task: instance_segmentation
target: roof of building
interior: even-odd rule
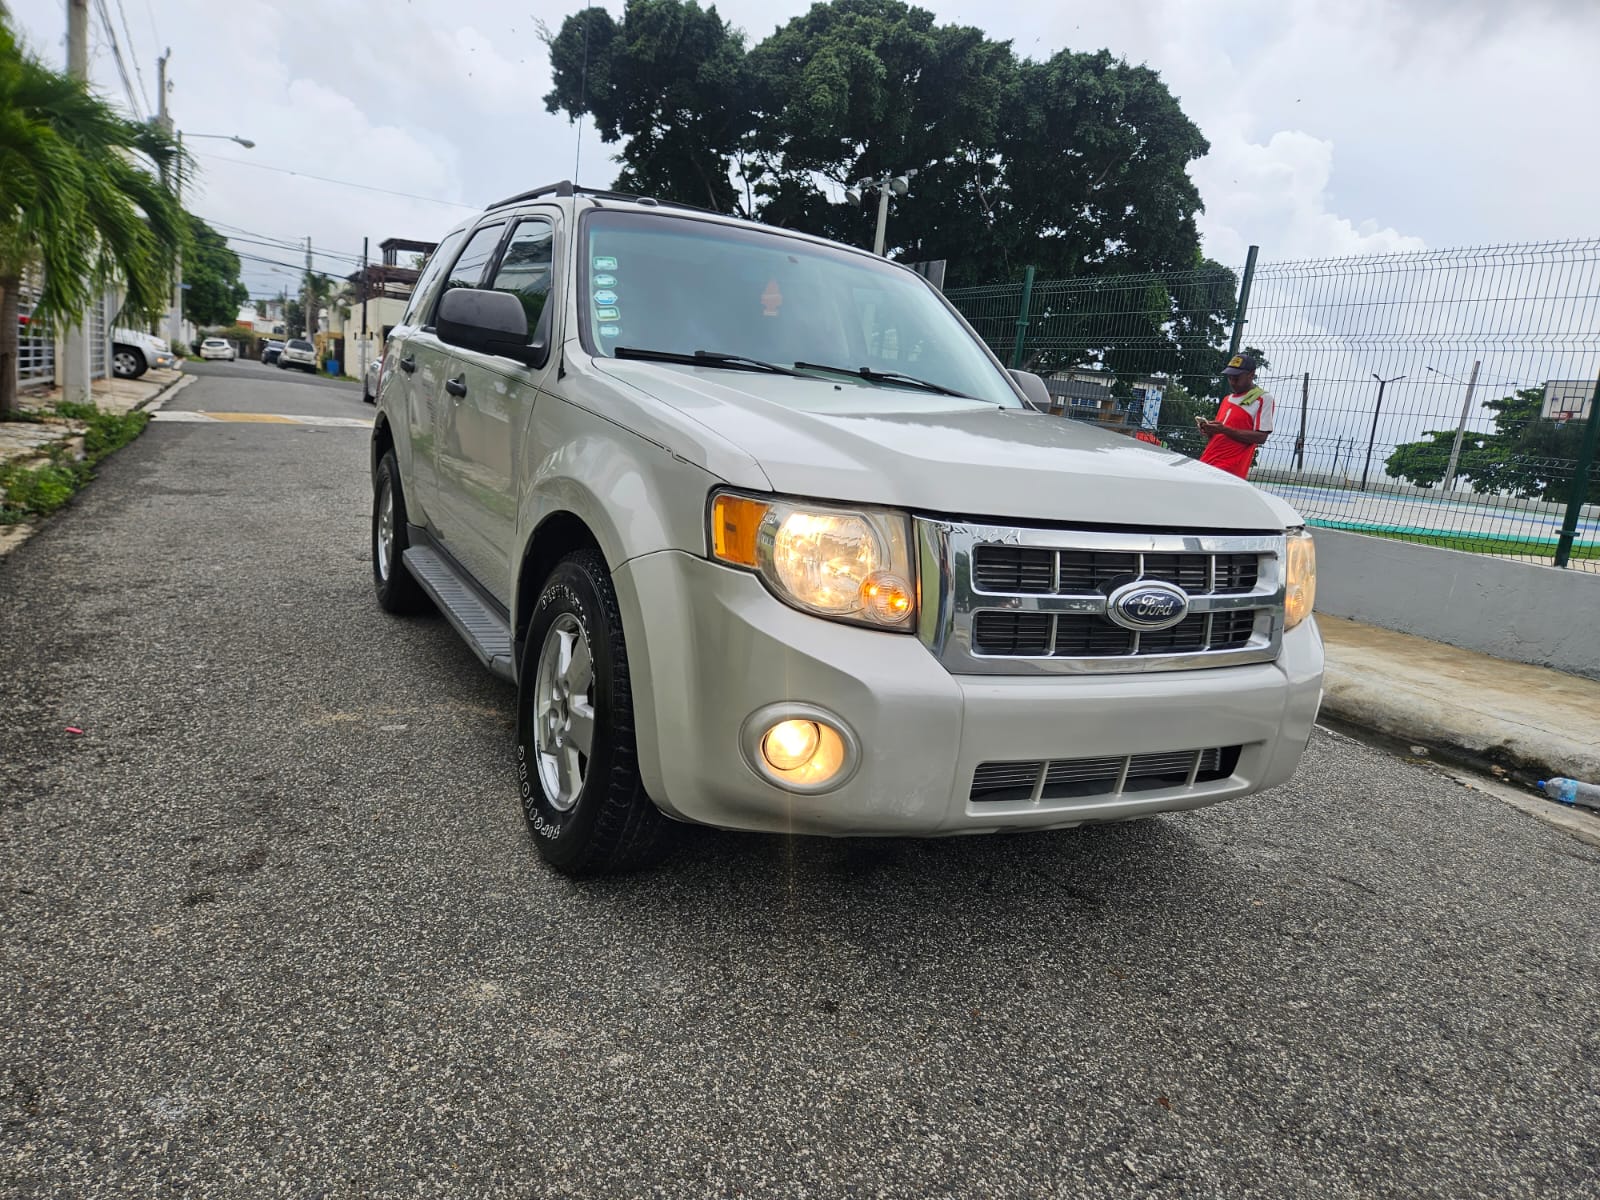
[[[1103,402],[1111,399],[1111,392],[1108,386],[1080,380],[1051,376],[1043,380],[1050,395],[1067,400],[1088,400]]]

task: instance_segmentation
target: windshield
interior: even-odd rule
[[[298,350],[309,350],[313,349],[312,345],[306,341],[297,339],[291,340],[287,343],[287,347]]]
[[[697,352],[746,358],[791,369],[853,389],[915,389],[943,408],[950,402],[911,380],[1002,407],[1022,407],[1009,382],[936,294],[916,276],[872,257],[761,230],[651,213],[596,210],[587,217],[583,251],[589,270],[581,273],[587,349],[614,358],[618,349],[692,356]]]

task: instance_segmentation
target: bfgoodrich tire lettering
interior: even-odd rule
[[[543,587],[525,641],[518,709],[517,781],[525,816],[542,857],[557,870],[575,876],[627,871],[655,860],[664,849],[671,824],[649,798],[639,777],[627,654],[616,596],[603,558],[595,551],[583,549],[561,560]],[[561,717],[574,711],[593,715],[588,751],[580,760],[581,785],[570,795],[560,787],[561,774],[550,769],[551,752],[555,747],[549,695],[541,705],[540,680],[552,684],[549,655],[575,648],[580,634],[589,658],[588,687],[577,686],[558,706],[553,726],[562,726]],[[571,738],[574,722],[567,721],[564,734]]]

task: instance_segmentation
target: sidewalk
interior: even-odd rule
[[[41,421],[0,421],[0,467],[16,463],[26,468],[47,462],[51,448],[64,442],[75,458],[82,458],[83,423],[52,415],[62,395],[59,387],[45,391],[25,393],[18,397],[18,407],[22,412],[40,414]],[[164,399],[191,379],[179,370],[151,370],[137,380],[109,378],[94,381],[92,388],[93,402],[104,412],[123,413],[146,408]],[[0,525],[0,559],[28,539],[35,527],[30,524]]]
[[[1426,748],[1439,756],[1479,767],[1499,767],[1524,784],[1557,775],[1600,782],[1600,681],[1504,660],[1412,636],[1319,614],[1317,619],[1326,644],[1327,665],[1323,714],[1335,721]]]

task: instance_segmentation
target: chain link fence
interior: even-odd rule
[[[1313,524],[1532,561],[1600,569],[1600,473],[1589,416],[1600,369],[1600,238],[1550,243],[1265,264],[1170,273],[1014,283],[949,291],[948,296],[1004,361],[1045,375],[1057,411],[1197,457],[1205,445],[1193,421],[1212,414],[1225,388],[1221,372],[1233,344],[1257,352],[1262,364],[1257,381],[1277,399],[1274,435],[1258,453],[1251,480],[1291,501]]]

